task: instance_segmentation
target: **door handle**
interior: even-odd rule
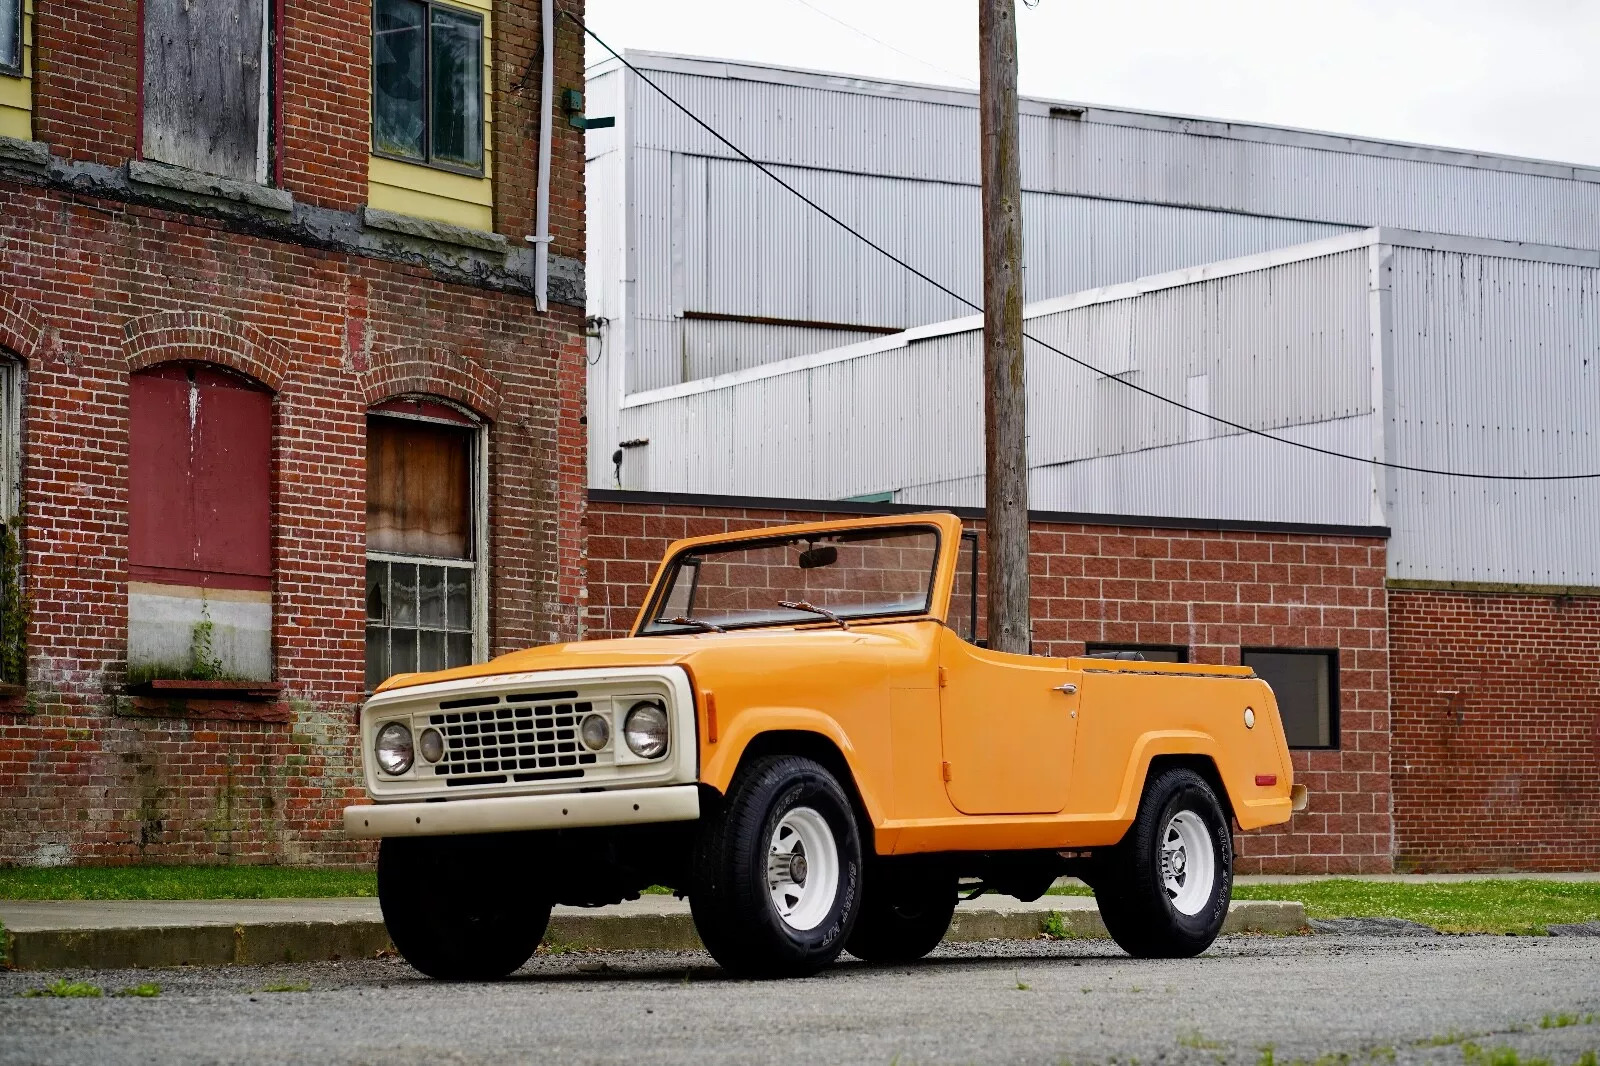
[[[1069,695],[1077,693],[1077,686],[1071,683],[1067,683],[1056,687],[1052,690]]]

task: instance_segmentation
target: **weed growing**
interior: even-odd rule
[[[101,998],[105,992],[99,987],[84,981],[71,981],[61,978],[44,987],[29,989],[19,994],[26,998]]]
[[[152,982],[147,982],[122,989],[114,994],[119,997],[154,998],[160,996],[162,991],[159,984]]]
[[[260,991],[268,993],[294,993],[309,992],[311,988],[310,981],[294,983],[277,983],[263,987]]]

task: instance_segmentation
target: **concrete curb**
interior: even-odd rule
[[[382,921],[355,918],[320,921],[249,921],[236,924],[171,923],[120,927],[41,927],[5,930],[7,965],[16,970],[153,968],[187,965],[261,964],[369,957],[393,948]],[[552,946],[573,950],[635,950],[690,951],[702,949],[686,906],[643,913],[618,908],[587,910],[564,908],[552,917],[546,939]],[[1048,930],[1066,939],[1104,938],[1108,934],[1091,902],[1079,897],[1049,897],[1030,906],[986,906],[966,903],[958,909],[946,940],[954,942],[1038,938]],[[1223,932],[1298,933],[1307,928],[1303,907],[1298,902],[1234,901]]]

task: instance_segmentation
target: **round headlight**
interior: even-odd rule
[[[418,740],[418,748],[423,758],[430,763],[436,763],[442,758],[444,751],[444,740],[438,729],[428,728],[422,732]]]
[[[580,734],[584,743],[590,750],[598,751],[604,748],[610,740],[611,726],[605,718],[597,714],[591,714],[583,719],[580,728]]]
[[[668,725],[666,712],[657,702],[639,702],[630,709],[624,723],[624,734],[627,745],[632,752],[641,758],[652,759],[659,757],[666,751],[668,742]]]
[[[404,723],[392,722],[378,730],[375,741],[375,756],[380,767],[386,774],[397,775],[405,773],[413,763],[413,742],[410,729]]]

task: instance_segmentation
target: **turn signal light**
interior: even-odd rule
[[[1277,775],[1273,774],[1259,774],[1255,776],[1255,785],[1265,787],[1275,786],[1277,781]]]

